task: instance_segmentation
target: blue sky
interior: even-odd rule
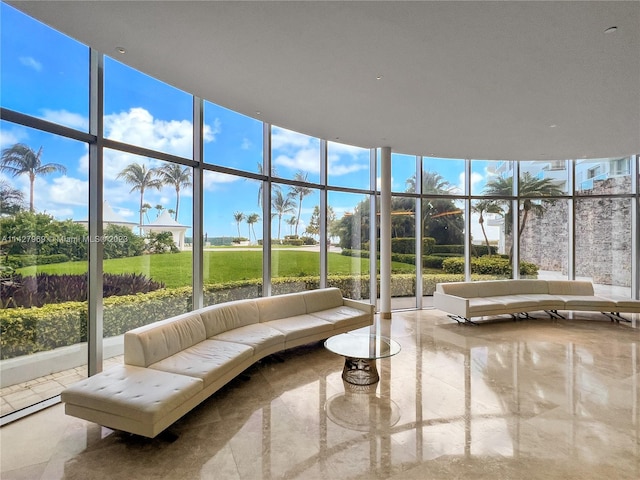
[[[0,12],[2,32],[0,99],[4,107],[84,131],[88,130],[88,78],[89,48],[49,28],[2,3]],[[190,95],[132,69],[112,58],[105,57],[104,135],[108,138],[192,159],[192,100]],[[36,150],[43,147],[42,163],[60,163],[66,167],[66,173],[39,177],[36,182],[35,206],[38,211],[45,211],[58,218],[87,219],[88,180],[88,158],[85,144],[2,121],[0,125],[0,148],[5,148],[21,141]],[[207,101],[204,108],[205,129],[203,133],[205,162],[257,173],[262,160],[262,123]],[[237,211],[247,214],[261,212],[257,202],[258,182],[234,176],[208,172],[204,177],[205,195],[204,231],[210,236],[237,236],[237,225],[232,215]],[[309,182],[319,182],[320,166],[319,139],[274,126],[272,134],[272,162],[279,177],[290,179],[299,171],[306,172]],[[104,162],[104,197],[118,214],[131,221],[138,221],[139,195],[116,176],[131,162],[143,163],[150,167],[162,166],[163,162],[105,149]],[[328,146],[328,175],[330,185],[367,189],[369,181],[369,150],[331,142]],[[415,156],[394,155],[392,159],[392,191],[405,192],[407,179],[415,174]],[[430,158],[425,160],[425,168],[437,171],[463,194],[462,162]],[[175,208],[175,190],[167,185],[160,191],[146,191],[144,201],[154,207]],[[359,195],[331,193],[330,202],[338,218],[351,209],[363,198]],[[181,194],[178,222],[192,225],[191,189],[184,189]],[[317,191],[304,199],[299,233],[304,231],[319,197]],[[14,178],[0,172],[0,177],[28,194],[28,182],[25,176]],[[485,171],[481,165],[472,175],[473,185],[484,185]],[[254,225],[257,235],[261,239],[262,223]],[[152,209],[147,215],[151,221],[156,217],[157,210]],[[272,236],[277,236],[278,225],[272,222]],[[247,224],[241,226],[241,235],[248,236]],[[282,235],[290,233],[290,228],[282,223]]]

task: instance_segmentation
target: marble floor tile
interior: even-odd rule
[[[400,354],[377,362],[381,380],[371,392],[354,392],[342,381],[343,358],[325,350],[321,341],[261,360],[155,438],[149,439],[116,431],[65,415],[63,405],[58,404],[0,428],[0,476],[3,480],[108,479],[114,478],[187,480],[362,479],[420,480],[429,479],[640,479],[640,331],[625,324],[616,324],[595,315],[552,321],[541,314],[538,319],[525,321],[493,320],[478,326],[458,325],[436,310],[394,312],[391,322],[375,318],[377,330],[401,343]],[[82,376],[82,372],[71,372],[38,381],[22,389],[3,390],[2,409],[25,402],[30,395],[45,394]]]

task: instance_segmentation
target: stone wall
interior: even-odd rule
[[[631,278],[631,212],[632,199],[624,198],[595,198],[591,196],[631,192],[631,176],[608,179],[595,183],[594,189],[576,196],[575,209],[576,276],[592,277],[595,283],[620,286],[630,286]],[[541,270],[557,271],[567,274],[569,220],[568,209],[570,200],[558,200],[548,208],[541,218],[530,214],[520,242],[520,259],[537,264]]]

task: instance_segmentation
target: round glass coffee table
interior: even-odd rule
[[[376,359],[390,357],[400,352],[401,347],[396,341],[384,336],[372,334],[345,333],[328,338],[324,344],[328,350],[345,358],[345,362],[342,377],[345,382],[354,385],[372,385],[380,381],[376,365]]]

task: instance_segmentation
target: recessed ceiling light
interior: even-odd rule
[[[549,128],[556,128],[557,126],[556,124],[553,124],[549,125]]]
[[[617,26],[613,26],[608,28],[603,32],[606,33],[613,33],[617,31],[618,29],[618,27]]]
[[[126,52],[125,48],[121,47],[116,47],[116,51],[121,54],[125,54]]]
[[[256,113],[255,111],[256,115],[261,115],[261,111],[256,111]]]
[[[382,75],[380,75],[376,76],[377,81],[378,80],[381,80],[382,79]]]

